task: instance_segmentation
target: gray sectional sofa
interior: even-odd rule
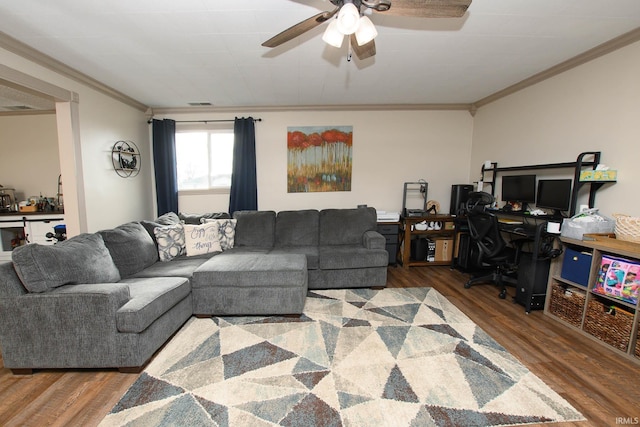
[[[164,232],[189,228],[173,213],[151,221],[131,222],[112,229],[77,236],[53,246],[28,245],[14,249],[12,262],[0,263],[0,346],[5,367],[17,373],[28,373],[38,368],[118,368],[122,371],[139,371],[152,356],[191,316],[301,314],[308,289],[366,287],[385,287],[388,257],[384,237],[376,232],[376,214],[373,208],[289,211],[243,211],[234,213],[232,219],[202,216],[185,218],[187,223],[211,223],[218,228],[214,245],[200,241],[191,242],[195,255],[182,253],[180,239]],[[195,226],[190,229],[202,234],[204,226]]]

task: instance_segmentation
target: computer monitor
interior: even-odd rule
[[[570,207],[572,187],[572,179],[547,179],[538,181],[537,194],[537,207],[539,208],[554,209],[554,216],[562,216],[562,211],[569,211]]]
[[[536,175],[506,175],[502,177],[502,200],[506,202],[519,202],[523,204],[523,210],[527,203],[535,203],[536,187]]]

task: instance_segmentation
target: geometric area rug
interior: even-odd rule
[[[191,318],[153,360],[102,422],[101,426],[486,426],[496,426],[584,420],[582,415],[526,368],[434,288],[409,288],[318,290],[309,291],[301,318],[279,316]]]

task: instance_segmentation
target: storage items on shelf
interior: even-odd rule
[[[614,214],[615,220],[615,230],[616,238],[621,240],[634,242],[636,243],[640,243],[640,218],[622,214]]]
[[[550,299],[549,310],[551,313],[576,327],[580,327],[582,320],[586,295],[584,291],[579,289],[560,285],[555,282],[552,286]]]
[[[562,237],[561,242],[565,255],[552,262],[549,277],[545,313],[631,359],[640,363],[640,307],[638,303],[637,292],[640,283],[636,281],[635,274],[640,272],[640,244],[621,241],[606,235],[585,235],[585,241]]]
[[[568,280],[586,287],[588,283],[589,276],[592,258],[591,252],[580,251],[567,247],[564,251],[564,259],[562,264],[561,277],[564,279]]]
[[[640,287],[640,278],[638,274],[640,271],[640,263],[621,258],[603,255],[597,279],[593,288],[593,292],[619,299],[635,304],[638,302],[638,290]]]
[[[591,209],[577,214],[570,218],[564,218],[561,229],[561,236],[574,239],[581,240],[584,234],[601,233],[599,234],[613,233],[615,226],[615,221],[598,214],[598,209]]]
[[[591,298],[588,303],[584,326],[584,331],[606,343],[622,351],[626,352],[630,341],[634,315],[623,308],[614,305],[610,305],[608,301],[597,298]]]

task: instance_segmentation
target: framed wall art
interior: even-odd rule
[[[352,126],[307,126],[303,127],[287,127],[287,153],[288,158],[287,179],[287,189],[288,193],[314,192],[351,191],[352,163],[352,139],[353,135]]]

